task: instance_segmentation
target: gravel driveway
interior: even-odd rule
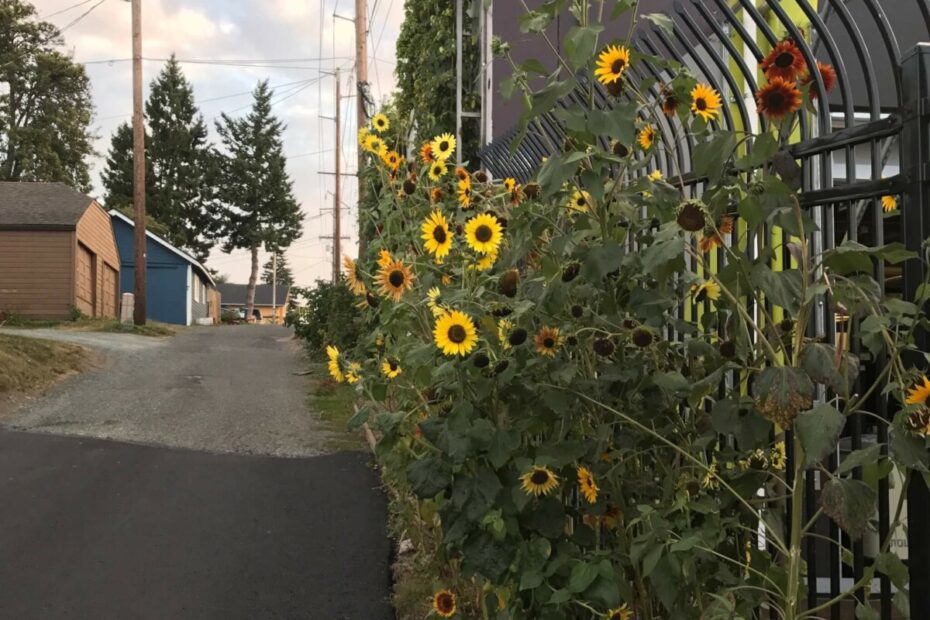
[[[298,457],[322,454],[331,434],[307,408],[307,379],[292,374],[302,368],[301,353],[288,328],[273,326],[221,326],[185,329],[172,338],[164,339],[118,334],[84,333],[49,330],[15,331],[19,335],[56,338],[102,350],[107,358],[102,367],[89,371],[53,389],[46,397],[29,401],[2,420],[2,426],[13,429],[86,436],[211,451]]]

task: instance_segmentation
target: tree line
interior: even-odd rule
[[[302,234],[302,216],[286,166],[283,145],[284,124],[272,114],[273,91],[265,80],[255,86],[250,112],[238,118],[224,113],[214,122],[219,144],[211,142],[207,123],[198,108],[192,86],[173,54],[152,82],[145,106],[146,210],[159,234],[203,263],[216,245],[226,252],[244,248],[252,253],[248,303],[251,307],[259,274],[259,253],[262,248],[279,255],[279,277],[287,272],[283,252]],[[0,181],[63,182],[85,193],[91,190],[89,159],[94,156],[93,103],[86,68],[59,50],[65,41],[54,24],[39,20],[34,6],[23,0],[0,0]],[[113,133],[102,178],[105,206],[128,212],[133,208],[133,141],[131,124],[123,123]]]

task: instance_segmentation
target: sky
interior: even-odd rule
[[[247,114],[254,85],[266,78],[275,89],[273,111],[286,126],[283,143],[296,196],[304,214],[304,234],[286,253],[297,283],[303,287],[332,276],[331,240],[319,237],[332,234],[334,176],[318,174],[335,169],[334,122],[323,117],[335,117],[334,68],[342,69],[342,95],[354,94],[354,0],[143,0],[143,58],[145,97],[150,83],[172,52],[179,58],[215,142],[219,142],[213,124],[222,112],[232,116]],[[39,16],[63,29],[66,50],[77,62],[86,63],[96,110],[92,128],[97,136],[91,174],[96,196],[104,194],[100,177],[113,131],[121,123],[132,121],[131,4],[124,0],[83,0],[50,0],[33,0]],[[395,45],[403,15],[403,0],[369,0],[369,80],[375,101],[379,104],[394,88]],[[251,266],[247,250],[225,254],[215,249],[206,264],[234,282],[247,282]],[[356,214],[357,183],[348,176],[343,181],[343,234],[352,238],[343,242],[343,253],[354,256],[357,247]],[[356,158],[356,101],[343,99],[343,169],[354,173]],[[262,251],[261,264],[269,257]]]

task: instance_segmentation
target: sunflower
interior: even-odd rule
[[[358,130],[358,145],[364,147],[366,140],[370,134],[368,127],[363,127]]]
[[[714,456],[701,481],[701,488],[708,489],[719,489],[718,464],[716,456]]]
[[[558,485],[558,479],[557,475],[546,467],[535,465],[520,477],[521,483],[521,487],[526,493],[537,497],[551,493]]]
[[[567,206],[570,211],[583,212],[587,212],[591,205],[591,195],[587,191],[581,190],[575,190]]]
[[[342,383],[346,380],[340,364],[340,353],[336,347],[331,345],[326,347],[326,351],[328,359],[328,369],[331,377],[338,383]]]
[[[459,205],[464,209],[470,208],[472,204],[472,193],[470,180],[460,180],[458,183],[457,198]]]
[[[373,135],[368,135],[365,140],[364,148],[369,152],[381,158],[387,151],[386,145],[380,137]]]
[[[630,64],[630,53],[627,47],[621,46],[608,46],[599,55],[596,68],[594,72],[599,82],[605,85],[617,82],[622,76]]]
[[[387,358],[382,362],[381,369],[383,374],[389,379],[394,379],[402,373],[402,369],[396,360],[392,358]]]
[[[768,79],[779,78],[789,81],[793,81],[807,68],[802,52],[793,41],[786,40],[778,43],[766,57],[761,61],[760,66]]]
[[[432,164],[434,160],[431,143],[427,142],[422,145],[419,153],[422,162],[426,165]]]
[[[894,211],[897,209],[898,203],[897,197],[892,195],[886,195],[881,197],[881,204],[884,212],[889,213]]]
[[[513,192],[517,184],[515,178],[507,178],[503,180],[503,185],[507,192]]]
[[[456,147],[456,139],[451,133],[445,133],[434,138],[430,144],[433,155],[437,160],[444,161],[448,159],[452,154]]]
[[[379,253],[378,263],[379,267],[384,267],[394,262],[394,260],[391,254],[388,250],[382,248]]]
[[[393,171],[398,170],[402,159],[400,155],[396,151],[388,151],[381,156],[381,158],[385,165]]]
[[[413,286],[414,277],[409,268],[400,259],[380,267],[377,279],[380,285],[379,290],[382,294],[393,299],[395,301],[399,301],[405,292]]]
[[[446,310],[440,305],[439,300],[441,296],[441,290],[437,287],[431,287],[427,294],[427,304],[434,317],[438,318],[445,314]]]
[[[445,217],[439,210],[435,210],[424,222],[421,227],[422,234],[421,238],[424,240],[426,250],[435,255],[436,260],[440,260],[448,254],[452,245],[452,235],[449,230],[448,223]]]
[[[692,102],[691,109],[694,114],[701,117],[704,121],[709,122],[719,115],[722,103],[720,95],[717,91],[707,84],[697,84],[691,92]]]
[[[558,349],[562,343],[562,337],[558,328],[548,327],[544,327],[535,335],[534,342],[536,349],[539,354],[547,357],[554,358]]]
[[[722,235],[731,234],[733,230],[733,218],[730,216],[725,216],[720,220],[716,230],[712,228],[705,230],[702,237],[699,242],[699,249],[701,253],[705,253],[709,252],[715,248],[725,246],[725,241]]]
[[[769,464],[775,471],[785,471],[787,461],[786,450],[786,445],[784,441],[779,441],[772,450],[768,459]]]
[[[465,227],[466,242],[475,251],[482,254],[487,254],[496,253],[502,240],[502,228],[500,223],[496,217],[488,212],[469,219]]]
[[[524,191],[521,185],[517,184],[513,188],[510,193],[510,199],[511,205],[516,206],[520,205],[524,199]]]
[[[707,299],[715,301],[720,299],[721,293],[721,288],[714,280],[708,280],[699,285],[694,285],[692,288],[692,292],[695,302],[699,303]]]
[[[372,118],[372,125],[373,129],[379,133],[383,133],[385,131],[389,129],[390,125],[389,121],[386,115],[379,113]]]
[[[468,270],[475,270],[481,272],[487,271],[493,267],[498,257],[497,251],[482,255],[477,262],[468,266]]]
[[[441,617],[446,618],[450,618],[456,614],[456,601],[455,596],[450,590],[442,590],[434,593],[432,604],[434,611]]]
[[[506,350],[510,348],[509,337],[510,332],[512,331],[514,326],[511,321],[504,319],[500,319],[498,322],[498,339],[501,345],[502,349]]]
[[[474,323],[470,317],[461,311],[456,310],[447,312],[438,318],[434,326],[434,341],[438,348],[447,356],[465,356],[473,350],[477,343],[477,333]]]
[[[837,80],[837,74],[832,65],[817,61],[817,68],[824,86],[825,91],[829,93],[835,85]],[[801,84],[807,85],[814,81],[811,73],[807,73]],[[818,94],[814,88],[810,92],[811,99],[816,100]]]
[[[343,264],[346,270],[346,275],[347,283],[351,291],[356,295],[364,295],[367,289],[358,272],[356,261],[345,255],[343,259]]]
[[[443,161],[436,161],[438,162],[433,162],[430,166],[428,174],[429,178],[433,181],[436,182],[440,181],[443,176],[447,173],[448,169]]]
[[[454,172],[456,177],[461,181],[470,180],[470,176],[466,169],[460,166],[456,166]]]
[[[653,145],[655,137],[655,131],[652,125],[647,125],[641,129],[638,135],[638,144],[645,150],[649,150]]]
[[[358,362],[354,362],[349,363],[345,373],[345,379],[348,384],[354,384],[358,382],[360,378],[361,366]]]
[[[672,118],[676,115],[680,102],[678,97],[674,90],[668,87],[663,87],[660,93],[662,100],[661,106],[663,111],[667,117]]]
[[[757,110],[770,120],[781,120],[801,107],[802,101],[801,93],[794,82],[778,77],[769,79],[769,83],[756,92]]]
[[[612,609],[607,612],[607,620],[630,620],[633,616],[633,612],[629,608],[628,604],[624,603],[619,607]]]
[[[596,503],[599,489],[593,475],[589,469],[583,466],[578,466],[576,472],[581,493],[588,503],[592,504]]]
[[[663,174],[660,170],[656,170],[651,173],[647,177],[650,181],[654,182],[658,182],[663,180]]]
[[[922,383],[918,382],[907,394],[905,402],[908,405],[922,405],[926,406],[930,400],[930,380],[925,374],[922,378]]]

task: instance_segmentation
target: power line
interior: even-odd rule
[[[237,67],[246,67],[270,69],[297,70],[304,70],[319,71],[319,66],[306,66],[287,64],[297,62],[319,63],[340,60],[347,60],[352,57],[336,57],[332,58],[277,59],[270,59],[266,60],[256,59],[251,60],[247,59],[236,60],[216,59],[174,59],[180,64],[197,64],[214,66]],[[107,64],[111,65],[116,63],[131,62],[132,58],[113,58],[111,59],[99,59],[87,61],[80,63],[86,66],[91,65]],[[149,62],[166,62],[170,58],[143,57],[143,60]]]
[[[94,0],[82,0],[82,1],[55,12],[38,18],[38,19],[42,20],[46,20],[74,9],[89,3]]]
[[[86,11],[71,22],[59,30],[59,34],[64,32],[88,16],[92,12],[107,0],[100,0]]]

